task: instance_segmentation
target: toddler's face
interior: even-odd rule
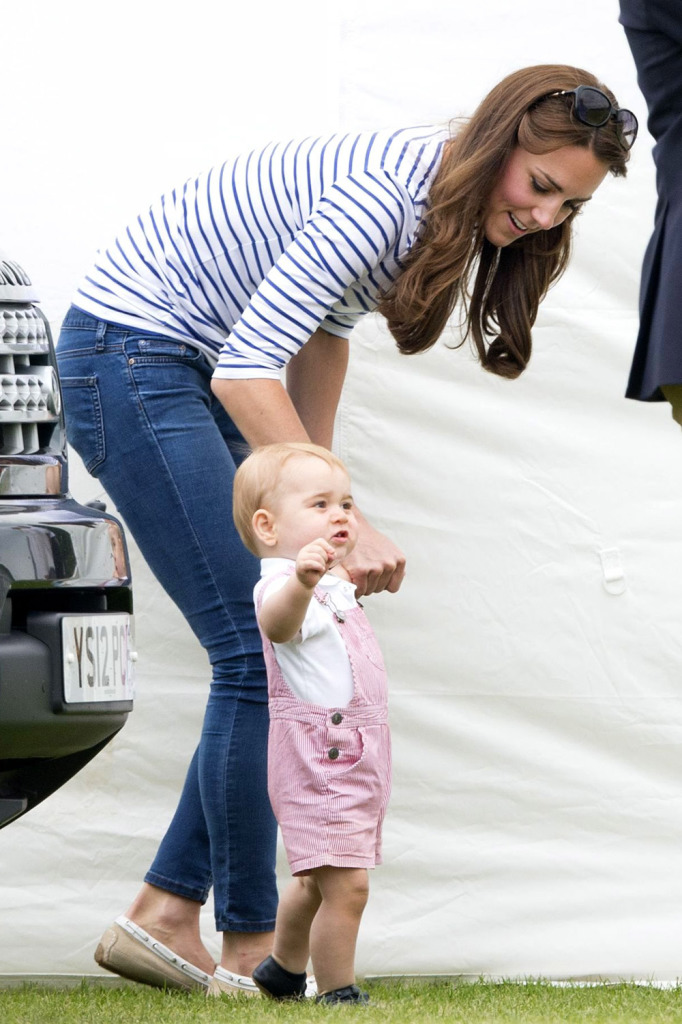
[[[273,500],[271,511],[276,529],[277,543],[268,554],[295,559],[301,548],[319,538],[324,539],[336,552],[335,564],[342,562],[356,545],[358,529],[348,475],[338,467],[328,465],[323,459],[312,456],[292,457],[284,465]]]

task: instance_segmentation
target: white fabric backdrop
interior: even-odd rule
[[[396,782],[385,834],[385,866],[376,873],[357,958],[360,973],[675,979],[681,972],[682,707],[680,703],[682,542],[682,437],[664,405],[642,405],[622,399],[635,333],[639,268],[655,205],[650,139],[643,129],[627,180],[608,181],[580,220],[572,268],[542,307],[530,370],[514,383],[481,372],[467,348],[451,351],[444,342],[424,357],[398,357],[378,318],[368,318],[356,332],[337,438],[362,506],[409,553],[409,574],[401,594],[366,601],[382,643],[391,675]],[[506,72],[533,62],[567,62],[590,68],[645,119],[615,0],[577,0],[557,13],[542,0],[481,0],[467,8],[440,0],[389,0],[246,5],[242,11],[197,0],[186,10],[159,3],[0,2],[3,30],[3,153],[0,165],[0,246],[29,271],[56,331],[76,283],[98,245],[162,189],[245,146],[302,133],[439,120],[470,112],[483,93]],[[206,690],[206,658],[133,549],[140,694],[126,728],[93,763],[44,804],[0,833],[0,974],[90,974],[98,934],[133,896],[171,814],[199,731]],[[74,458],[71,490],[82,502],[102,495]],[[600,553],[607,550],[622,568],[626,587],[606,587]],[[203,922],[207,942],[217,952],[209,904]]]

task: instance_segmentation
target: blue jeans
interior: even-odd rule
[[[275,880],[276,823],[267,797],[267,684],[252,596],[259,563],[243,546],[231,520],[232,483],[236,467],[247,452],[243,439],[210,389],[211,367],[201,352],[186,344],[102,322],[72,307],[64,320],[57,350],[69,442],[111,497],[157,579],[178,606],[208,654],[213,676],[199,745],[190,766],[177,810],[145,880],[162,889],[204,903],[213,885],[216,923],[218,931],[260,932],[273,929],[277,903]]]

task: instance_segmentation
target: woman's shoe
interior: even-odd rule
[[[219,997],[223,995],[235,996],[241,993],[248,996],[259,995],[259,990],[252,978],[236,974],[218,965],[209,986],[207,995],[211,997]]]
[[[211,976],[179,956],[125,916],[121,916],[104,932],[94,955],[96,962],[105,969],[125,978],[154,987],[180,989],[186,991],[207,991],[211,982]]]

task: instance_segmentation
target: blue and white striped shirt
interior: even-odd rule
[[[206,353],[218,378],[278,378],[281,369],[319,326],[335,336],[347,337],[360,316],[375,308],[380,294],[395,280],[414,241],[449,132],[445,128],[422,127],[393,131],[339,135],[272,144],[214,168],[160,198],[103,251],[79,288],[73,304],[95,317],[138,330],[189,342]]]

